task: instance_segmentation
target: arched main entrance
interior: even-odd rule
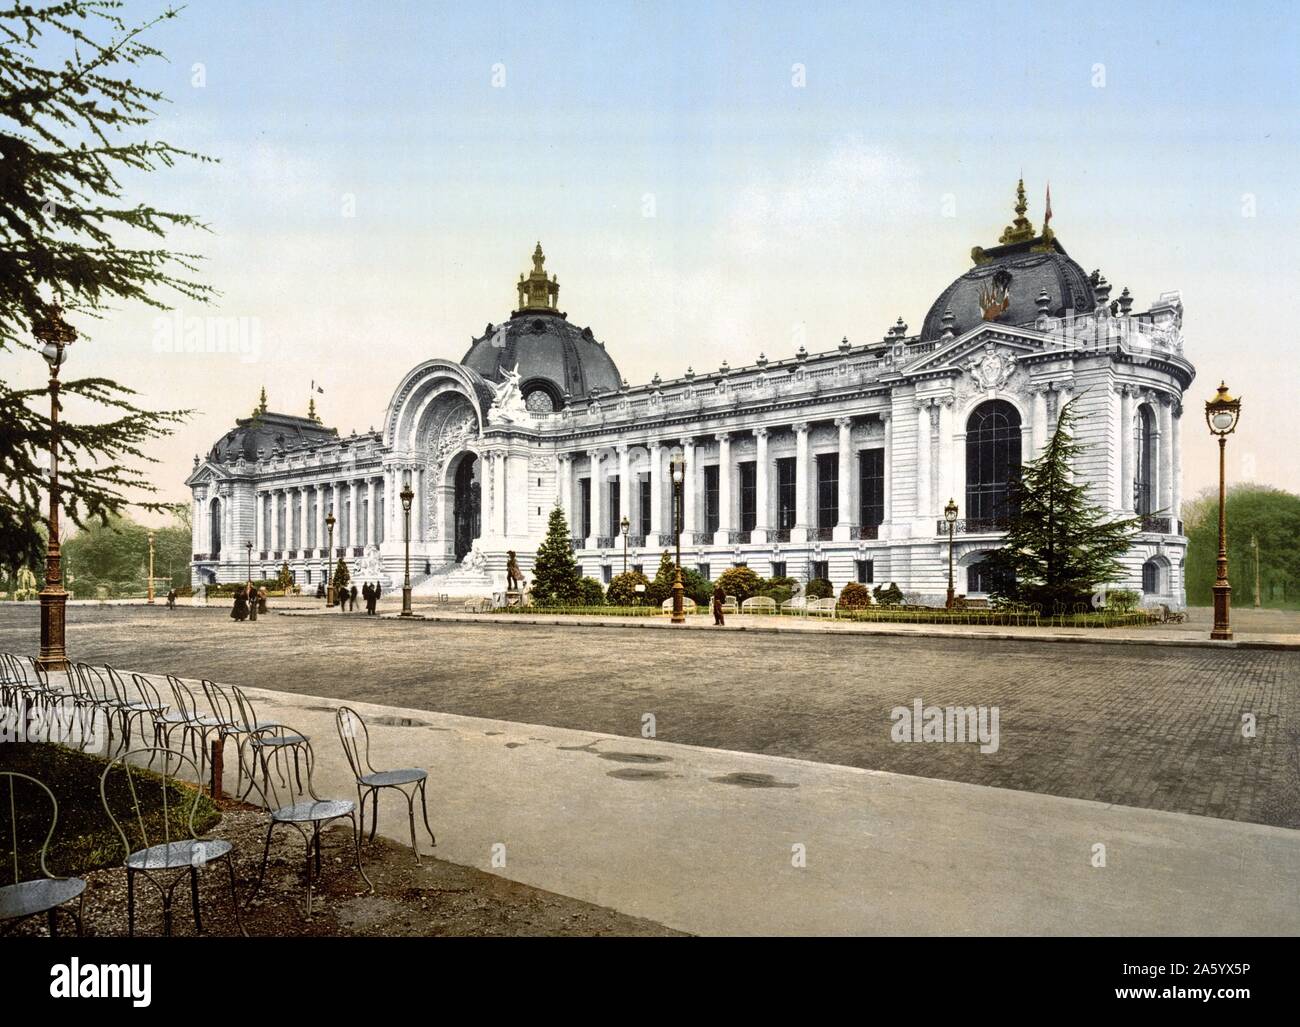
[[[481,487],[479,477],[480,462],[474,453],[465,453],[455,472],[454,501],[454,558],[458,563],[469,553],[473,542],[480,534]]]

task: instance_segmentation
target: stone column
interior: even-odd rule
[[[316,525],[316,550],[325,550],[328,543],[328,533],[325,524],[325,518],[327,514],[327,494],[326,487],[322,484],[315,485],[317,496]]]
[[[646,538],[646,547],[653,550],[661,545],[660,538],[664,535],[662,446],[658,440],[648,443],[651,492],[650,515],[650,523],[642,527]]]
[[[892,412],[885,412],[880,415],[883,426],[884,444],[883,467],[883,523],[880,527],[880,537],[886,537],[886,527],[892,520],[893,515],[892,506],[892,471],[893,467],[892,450],[893,443],[892,432]]]
[[[597,541],[600,536],[600,526],[603,518],[602,507],[602,455],[599,449],[587,450],[589,461],[589,493],[591,506],[590,533],[584,544],[584,549],[597,549]]]
[[[1171,527],[1171,532],[1180,533],[1178,522],[1181,518],[1181,482],[1182,478],[1181,457],[1181,427],[1182,403],[1175,400],[1171,409],[1171,438],[1172,460],[1171,488],[1172,494],[1170,513],[1175,522]]]
[[[768,538],[770,515],[768,439],[768,430],[765,426],[754,429],[756,444],[755,501],[756,505],[755,527],[751,535],[751,543],[765,543]]]
[[[930,414],[932,399],[917,400],[917,440],[916,515],[918,519],[929,519],[932,515],[931,478],[931,448],[930,433],[931,421]]]
[[[809,540],[809,498],[810,458],[809,447],[810,441],[809,422],[798,422],[792,426],[796,434],[796,472],[795,523],[791,531],[791,542],[804,542]]]
[[[1163,516],[1170,516],[1173,505],[1173,444],[1171,402],[1166,395],[1157,396],[1156,409],[1159,436],[1158,443],[1158,500],[1156,506]]]
[[[282,550],[286,547],[282,544],[283,532],[283,518],[280,500],[281,490],[276,489],[270,493],[272,506],[272,533],[271,550]]]
[[[367,481],[367,510],[366,533],[366,545],[376,545],[375,517],[376,513],[376,480],[371,476]]]
[[[349,511],[347,539],[345,544],[350,547],[357,545],[358,533],[358,526],[359,492],[357,480],[352,480],[348,483],[349,497]]]
[[[936,507],[946,504],[950,497],[955,499],[953,487],[953,463],[954,451],[953,428],[953,397],[942,397],[938,402],[938,456],[939,460],[938,489],[939,494],[933,498]]]
[[[1135,428],[1135,389],[1130,385],[1126,384],[1121,387],[1120,439],[1121,453],[1120,510],[1131,514],[1135,509],[1134,496],[1134,486],[1136,475]]]
[[[838,429],[838,472],[837,521],[833,531],[833,540],[838,541],[850,541],[855,520],[852,508],[852,477],[853,473],[852,456],[852,417],[840,417],[835,420],[835,424]]]
[[[630,447],[624,442],[617,447],[619,466],[619,502],[620,520],[625,517],[631,522],[631,497],[632,493],[630,477]],[[611,534],[616,536],[621,533],[621,524],[613,524],[611,528]]]
[[[1030,459],[1036,458],[1041,455],[1046,445],[1047,431],[1046,401],[1045,390],[1040,386],[1035,386],[1032,391],[1031,400],[1032,451],[1030,455]]]
[[[693,535],[696,525],[696,489],[697,471],[695,457],[695,443],[693,438],[682,438],[680,442],[686,466],[683,484],[682,521],[681,528],[686,544],[694,545]]]
[[[719,523],[714,539],[715,545],[729,545],[733,521],[731,477],[731,436],[729,432],[721,432],[715,436],[719,444]]]
[[[258,491],[255,495],[255,549],[259,553],[265,550],[264,510],[265,496],[265,491]]]

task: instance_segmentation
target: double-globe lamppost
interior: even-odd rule
[[[33,323],[33,335],[41,345],[41,354],[50,368],[49,388],[51,403],[50,426],[50,470],[48,532],[45,583],[39,595],[41,610],[41,640],[37,663],[44,670],[68,670],[65,643],[66,605],[67,594],[63,587],[59,535],[59,516],[60,494],[58,477],[59,369],[66,358],[66,348],[77,339],[76,330],[61,319],[61,309],[56,303],[46,307],[46,316]]]
[[[148,565],[147,605],[155,605],[154,573],[155,541],[155,534],[151,529],[148,533],[149,558]]]
[[[253,540],[246,540],[245,545],[247,552],[247,570],[246,593],[248,597],[249,605],[249,615],[250,621],[256,621],[257,617],[257,598],[251,584],[251,557],[254,545]]]
[[[403,488],[400,494],[400,498],[404,514],[404,528],[405,562],[401,617],[409,617],[413,615],[411,602],[410,553],[410,514],[414,496],[411,486],[411,476],[409,471],[404,473]]]
[[[681,538],[683,515],[683,489],[686,466],[684,455],[680,449],[674,449],[670,461],[671,472],[674,494],[674,528],[676,555],[675,564],[675,578],[672,588],[672,607],[671,624],[685,624],[683,595],[684,591],[681,564]]]
[[[628,559],[628,536],[630,527],[630,523],[628,518],[625,514],[621,519],[620,525],[623,542],[623,574],[626,575],[628,571],[627,563]]]
[[[948,581],[946,601],[946,609],[952,609],[955,604],[954,573],[953,564],[954,532],[958,509],[954,499],[950,499],[944,510],[944,517],[948,527]]]
[[[1214,623],[1210,638],[1220,640],[1231,640],[1233,635],[1230,625],[1230,606],[1231,588],[1228,578],[1228,566],[1226,536],[1226,514],[1225,463],[1226,437],[1234,431],[1238,422],[1240,410],[1240,399],[1231,396],[1225,384],[1222,380],[1214,398],[1206,402],[1206,421],[1212,435],[1217,436],[1219,444],[1219,476],[1218,551],[1216,563],[1216,579],[1213,589]]]
[[[328,535],[328,546],[326,552],[325,568],[326,596],[327,607],[332,607],[335,602],[335,588],[333,583],[332,562],[334,553],[333,542],[333,532],[336,521],[331,508],[327,514],[325,521]]]

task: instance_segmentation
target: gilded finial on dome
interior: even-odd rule
[[[1032,224],[1025,216],[1027,209],[1027,202],[1023,179],[1018,180],[1017,191],[1017,201],[1014,208],[1016,216],[1012,224],[1006,227],[999,239],[999,244],[1006,244],[1027,241],[1033,239],[1035,235]]]
[[[548,279],[544,269],[545,257],[539,240],[532,256],[533,269],[527,277],[521,274],[517,286],[519,297],[519,309],[533,311],[555,311],[559,288],[557,276]]]

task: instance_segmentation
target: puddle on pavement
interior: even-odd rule
[[[664,779],[670,776],[667,771],[659,770],[650,770],[634,768],[624,768],[608,772],[606,776],[624,780],[655,780]]]
[[[511,749],[519,747],[523,747],[526,743],[514,742],[509,742],[505,744],[505,748]]]
[[[671,758],[659,755],[624,752],[597,752],[598,756],[603,759],[619,762],[653,764],[670,762]]]
[[[498,736],[504,734],[504,732],[498,731],[484,731],[485,736]]]
[[[366,718],[366,724],[396,727],[426,727],[431,726],[426,722],[411,718],[388,715],[379,716]]]
[[[751,788],[797,788],[798,784],[791,782],[782,782],[767,774],[738,772],[708,779],[714,783],[722,783]]]

